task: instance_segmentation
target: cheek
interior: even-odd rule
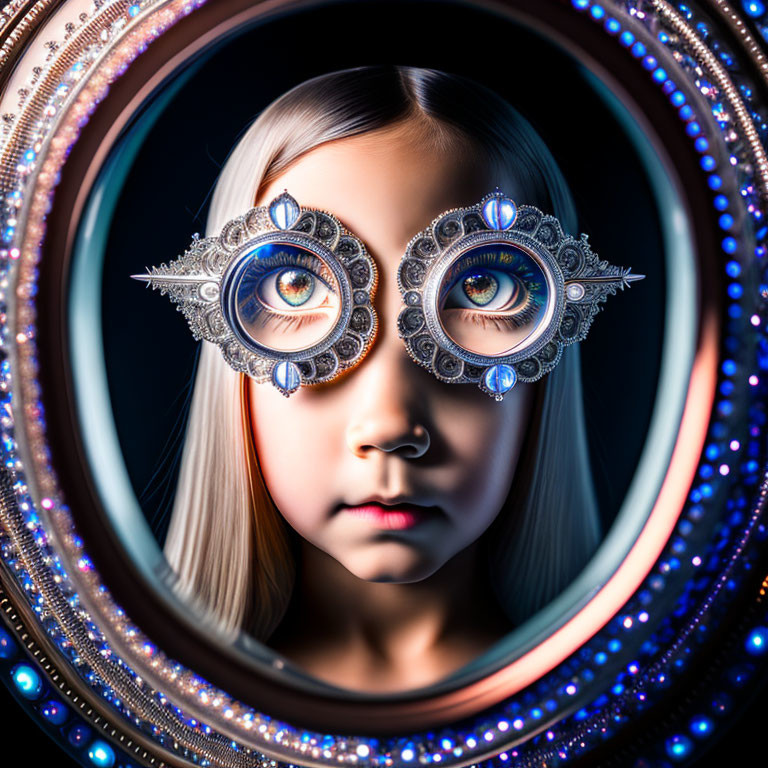
[[[451,485],[455,488],[454,499],[460,519],[469,520],[468,512],[473,511],[472,519],[482,524],[490,522],[500,510],[509,492],[519,460],[522,443],[530,422],[530,412],[533,405],[533,391],[531,385],[519,385],[500,402],[496,402],[483,393],[478,393],[481,397],[466,398],[460,408],[447,409],[441,415],[442,433],[451,459],[446,466],[446,471],[453,474]]]
[[[336,475],[339,459],[338,435],[326,415],[316,409],[308,409],[300,391],[287,399],[271,386],[251,383],[251,420],[256,451],[264,480],[274,502],[289,524],[305,536],[326,517],[329,505],[333,503],[332,480]]]

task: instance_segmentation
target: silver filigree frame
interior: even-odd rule
[[[500,401],[516,381],[534,382],[550,372],[560,360],[563,346],[583,340],[600,308],[599,303],[641,276],[599,259],[589,246],[587,235],[582,234],[580,241],[565,233],[558,219],[530,205],[517,206],[499,190],[485,196],[477,205],[446,211],[410,240],[398,270],[398,283],[405,305],[398,318],[398,331],[414,361],[429,370],[440,380],[450,383],[475,383],[488,394]],[[494,356],[476,353],[462,347],[445,331],[439,318],[439,290],[447,270],[472,247],[496,242],[515,246],[532,257],[546,278],[550,298],[544,320],[530,336],[506,354]],[[494,199],[508,204],[515,213],[508,225],[494,224],[485,218],[484,206]],[[509,367],[512,384],[503,391],[489,389],[485,377],[497,367]]]
[[[376,336],[378,322],[372,303],[378,280],[377,270],[362,241],[349,231],[330,213],[300,206],[285,192],[266,206],[257,207],[226,223],[218,237],[194,239],[189,249],[175,261],[151,268],[145,275],[134,275],[169,297],[186,318],[194,337],[218,345],[228,365],[261,383],[270,381],[287,397],[301,385],[309,385],[329,381],[361,360]],[[241,331],[232,307],[232,290],[236,285],[234,278],[254,249],[271,243],[294,245],[312,252],[327,265],[337,282],[341,295],[341,311],[333,327],[316,345],[295,351],[279,351],[260,345]],[[270,212],[277,203],[296,207],[286,229],[278,227]],[[274,374],[281,364],[289,366],[288,375],[294,377],[294,386],[287,386]]]

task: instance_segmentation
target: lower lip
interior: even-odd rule
[[[355,507],[344,507],[345,511],[358,518],[368,520],[382,530],[406,530],[414,527],[430,517],[430,511],[425,508],[414,505],[401,505],[389,507],[375,504],[369,504]]]

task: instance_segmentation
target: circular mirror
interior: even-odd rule
[[[246,345],[281,353],[301,351],[314,347],[326,338],[337,323],[341,308],[339,283],[327,260],[305,247],[291,243],[268,242],[255,248],[251,247],[231,265],[224,279],[224,313],[240,338]]]
[[[445,331],[451,339],[466,350],[482,355],[503,356],[518,352],[531,345],[552,320],[554,304],[548,299],[553,292],[549,286],[552,281],[534,255],[515,245],[502,242],[492,242],[470,248],[455,256],[445,270],[439,290],[439,319]]]
[[[728,87],[732,62],[696,47],[696,12],[655,7],[632,13],[591,3],[507,3],[491,11],[469,4],[304,4],[283,15],[246,0],[225,3],[70,3],[45,17],[66,44],[36,71],[15,69],[3,92],[24,119],[5,121],[4,236],[7,286],[5,387],[14,399],[4,437],[9,484],[2,521],[10,536],[2,583],[18,604],[38,593],[24,617],[58,661],[83,675],[82,689],[152,755],[229,766],[244,751],[295,764],[473,762],[525,752],[530,764],[594,743],[616,712],[628,719],[647,701],[660,701],[680,650],[747,555],[762,457],[757,411],[760,371],[763,154],[745,100],[763,91]],[[644,281],[609,298],[586,339],[535,365],[551,365],[540,382],[520,384],[499,404],[469,383],[453,384],[414,364],[396,328],[401,299],[395,279],[410,240],[443,212],[474,204],[495,187],[557,219],[566,235],[588,234],[595,256],[647,276]],[[182,252],[195,228],[215,237],[224,222],[270,200],[287,186],[302,205],[329,212],[366,245],[380,280],[373,303],[381,326],[359,363],[332,380],[339,350],[311,359],[316,384],[285,398],[197,345],[183,321],[128,277]],[[310,242],[285,240],[245,249],[223,281],[222,311],[244,345],[297,356],[336,334],[346,273]],[[536,343],[549,328],[554,281],[539,253],[493,241],[457,253],[439,282],[439,323],[452,342],[476,354],[499,358]],[[306,63],[284,62],[284,41],[309,47],[322,29],[351,41],[362,24],[380,31],[365,60],[343,43]],[[466,311],[510,315],[492,324],[457,322]],[[301,318],[276,330],[264,323],[266,308]],[[369,308],[350,317],[372,335],[374,317]],[[717,548],[734,542],[724,577]],[[444,44],[460,28],[461,53]],[[412,34],[400,34],[405,11]]]

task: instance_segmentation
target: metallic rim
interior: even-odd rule
[[[700,363],[699,372],[701,381],[705,383],[703,389],[696,391],[696,395],[700,398],[696,404],[689,399],[689,407],[697,406],[697,411],[701,412],[701,403],[711,402],[714,387],[713,362],[716,362],[716,331],[710,324],[709,331],[705,334],[706,342],[702,347],[702,354],[699,359]],[[692,31],[668,5],[654,2],[666,20],[681,32],[691,45],[695,48],[698,41],[695,35]],[[766,167],[764,154],[759,154],[762,150],[757,135],[753,133],[749,138],[749,142],[757,162],[758,171],[763,179],[763,192],[765,192],[765,179]],[[70,530],[71,521],[63,509],[58,509],[55,514],[60,526],[64,526],[60,530]],[[25,315],[23,306],[19,311],[20,324],[16,328],[25,328],[27,322],[35,318],[30,315]],[[33,387],[29,397],[25,398],[28,405],[33,406],[36,400],[36,393]],[[689,426],[694,423],[697,416],[688,410],[686,420]],[[485,754],[494,754],[498,752],[499,746],[497,741]],[[69,556],[82,554],[77,548],[72,546],[70,541]],[[726,73],[722,88],[729,94],[727,86],[730,82]],[[711,67],[712,71],[717,72],[717,62],[708,61],[707,65]],[[732,91],[736,100],[734,110],[738,114],[738,108],[739,101],[737,92]],[[49,488],[55,489],[55,477],[52,484],[43,483],[43,489],[47,484]],[[19,368],[23,367],[24,354],[20,353],[20,359]],[[30,568],[33,564],[31,554],[30,557],[25,559]],[[728,8],[724,3],[718,3],[718,7],[722,9]],[[675,492],[686,491],[682,486],[678,486]],[[35,425],[31,423],[30,428],[31,432],[35,433]],[[37,502],[41,502],[41,495],[38,491]],[[23,342],[19,342],[20,346],[30,340],[26,338]],[[709,52],[703,51],[702,58],[707,61],[704,54]],[[45,179],[38,179],[43,182],[42,186],[45,187]],[[695,437],[692,442],[700,444]],[[701,441],[703,441],[705,434],[701,434]],[[33,463],[25,461],[26,466]],[[473,756],[471,760],[476,760],[477,756]],[[515,742],[507,741],[505,745]],[[30,278],[29,272],[25,277]],[[666,538],[658,541],[665,542]],[[30,238],[34,240],[34,235]],[[683,476],[687,473],[683,471]]]

